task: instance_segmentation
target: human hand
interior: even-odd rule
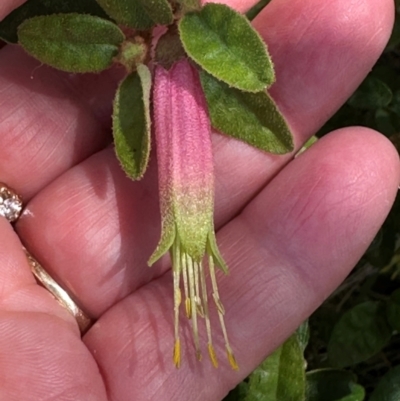
[[[349,273],[374,236],[392,204],[400,178],[397,153],[385,138],[366,128],[347,128],[326,136],[300,157],[268,155],[219,134],[214,135],[216,174],[216,219],[219,246],[232,274],[219,278],[221,297],[227,309],[226,321],[240,369],[235,373],[223,359],[217,371],[208,361],[198,362],[193,354],[189,325],[184,322],[182,367],[177,371],[172,362],[173,332],[172,282],[167,258],[150,269],[146,262],[157,244],[160,230],[155,162],[142,182],[130,182],[119,167],[110,145],[110,102],[120,74],[112,69],[100,75],[72,76],[39,65],[17,47],[7,46],[0,51],[0,180],[20,192],[28,206],[15,227],[18,237],[8,222],[0,218],[0,273],[3,280],[0,295],[0,398],[10,400],[164,400],[217,401],[249,373],[305,320]],[[392,0],[332,1],[328,4],[315,0],[274,0],[254,22],[267,42],[276,67],[277,81],[271,92],[292,127],[297,148],[346,100],[374,64],[389,36],[393,20]],[[21,247],[21,241],[97,322],[81,340],[76,322],[47,291],[36,284]],[[229,1],[243,11],[254,3],[250,1]],[[9,11],[18,2],[4,0],[0,12]],[[214,338],[218,356],[223,352],[222,338]]]

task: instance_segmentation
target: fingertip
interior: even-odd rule
[[[361,127],[353,127],[335,131],[325,136],[281,171],[275,178],[242,213],[242,217],[254,236],[258,237],[259,245],[280,255],[286,266],[292,266],[291,270],[296,277],[301,277],[303,288],[307,288],[307,296],[315,308],[348,274],[364,253],[386,218],[395,199],[400,178],[399,156],[390,141],[375,131]]]
[[[400,183],[400,166],[399,153],[389,139],[375,130],[365,127],[357,126],[335,130],[319,141],[321,146],[329,148],[331,154],[341,154],[344,150],[346,155],[342,154],[338,163],[349,163],[346,171],[350,171],[350,165],[355,169],[360,169],[365,172],[363,173],[367,186],[376,190],[380,188],[388,193],[389,198],[393,200],[397,192],[398,187]]]

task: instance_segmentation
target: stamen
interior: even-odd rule
[[[218,310],[218,312],[222,314],[223,316],[225,313],[225,309],[220,299],[219,298],[219,294],[217,292],[213,292],[213,295],[214,301]]]
[[[181,365],[181,354],[180,341],[178,338],[175,342],[173,356],[173,360],[175,367],[179,369]]]
[[[204,318],[205,317],[204,312],[203,305],[202,307],[201,301],[198,297],[197,300],[196,306],[198,315],[202,318]]]
[[[186,254],[186,260],[188,269],[189,287],[189,292],[191,301],[192,321],[192,325],[194,341],[197,356],[198,360],[201,360],[201,355],[199,343],[198,327],[197,323],[197,314],[195,294],[195,277],[193,260],[190,256]]]
[[[174,330],[175,342],[173,358],[175,366],[179,368],[181,363],[180,358],[180,350],[179,327],[179,309],[181,301],[180,280],[181,267],[180,260],[181,262],[180,253],[180,248],[178,243],[173,249],[172,255],[173,269],[173,275],[174,297]]]
[[[191,305],[189,297],[188,286],[188,278],[187,265],[185,259],[185,254],[181,254],[181,263],[183,275],[184,292],[185,298],[185,309],[187,318],[190,319],[192,314],[191,311]]]
[[[192,315],[191,308],[191,301],[188,297],[185,301],[185,307],[186,315],[188,319],[191,319]]]
[[[210,342],[208,345],[208,350],[211,361],[214,367],[214,368],[218,368],[218,362],[215,351],[212,344]]]
[[[236,359],[230,347],[227,344],[226,351],[227,349],[227,354],[229,362],[233,370],[238,370],[239,368],[238,364],[237,363]]]
[[[218,366],[218,362],[214,348],[212,344],[212,338],[210,318],[209,319],[208,297],[206,283],[205,272],[202,264],[200,267],[200,281],[202,293],[203,302],[205,319],[206,329],[208,341],[208,350],[211,361],[214,367],[217,368]]]
[[[219,318],[221,327],[223,334],[229,362],[233,370],[237,370],[239,368],[231,348],[229,342],[226,327],[224,321],[224,308],[221,301],[220,301],[215,271],[214,260],[212,256],[209,256],[209,268],[213,291],[213,297],[216,304]]]
[[[194,262],[195,282],[196,300],[196,304],[197,312],[203,319],[204,317],[204,311],[203,307],[200,293],[199,276],[199,270],[202,269],[202,262],[198,263]]]

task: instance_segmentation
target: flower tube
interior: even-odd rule
[[[181,363],[181,350],[179,328],[179,314],[182,297],[181,292],[182,286],[186,313],[192,323],[193,335],[197,358],[201,359],[198,325],[198,316],[205,319],[208,343],[208,352],[214,367],[218,366],[217,358],[213,347],[205,269],[208,265],[212,289],[212,297],[217,309],[224,338],[228,359],[233,369],[238,367],[229,342],[224,322],[224,309],[219,297],[215,271],[215,265],[227,273],[227,267],[217,247],[213,223],[214,195],[214,177],[211,138],[211,127],[206,103],[197,70],[186,58],[177,62],[168,70],[160,65],[156,65],[153,90],[154,124],[157,149],[159,176],[160,205],[162,220],[162,230],[160,242],[149,261],[150,266],[169,250],[171,256],[174,288],[175,341],[173,357],[174,363],[178,368]]]

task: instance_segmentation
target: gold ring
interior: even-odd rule
[[[77,321],[81,334],[85,334],[92,324],[92,321],[87,314],[80,309],[70,296],[50,275],[33,256],[29,253],[25,247],[22,247],[26,255],[33,274],[39,283],[51,293],[59,303],[71,313]]]
[[[79,308],[69,295],[50,275],[30,253],[29,253],[25,247],[22,247],[27,257],[31,270],[37,281],[53,295],[58,302],[74,316],[81,332],[82,335],[91,327],[92,321],[86,313]],[[11,223],[16,222],[20,216],[23,208],[22,198],[12,189],[3,183],[0,183],[0,215],[6,218]]]

